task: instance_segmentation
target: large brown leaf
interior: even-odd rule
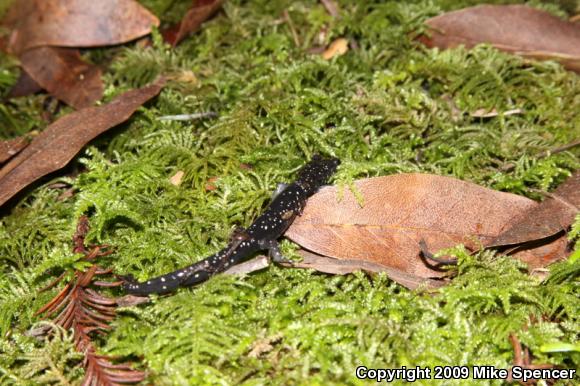
[[[40,178],[63,167],[81,150],[84,145],[102,133],[127,119],[144,103],[159,93],[165,81],[161,79],[152,84],[122,94],[106,105],[87,108],[74,112],[59,119],[49,126],[31,142],[29,146],[17,155],[0,170],[0,206],[25,187]]]
[[[430,250],[435,251],[462,243],[472,250],[477,250],[489,243],[511,225],[523,212],[537,206],[535,202],[524,197],[492,190],[467,182],[447,177],[422,174],[402,174],[359,180],[355,184],[364,199],[364,206],[360,207],[352,193],[345,190],[343,200],[338,202],[337,187],[325,187],[309,200],[302,215],[297,218],[285,235],[305,248],[319,254],[341,259],[371,261],[422,278],[442,276],[443,272],[428,267],[420,256],[419,241],[425,240]]]
[[[220,9],[224,0],[194,0],[191,7],[179,23],[170,27],[162,32],[165,41],[175,47],[184,37],[200,29],[201,24],[209,18]]]
[[[120,44],[137,38],[150,33],[151,27],[159,25],[159,19],[134,0],[17,0],[3,22],[12,32],[9,38],[8,49],[17,55],[30,48],[42,46],[87,47]]]
[[[483,5],[447,13],[427,20],[426,24],[430,27],[429,36],[423,36],[418,39],[430,47],[449,48],[461,45],[471,47],[481,43],[489,43],[499,49],[538,59],[553,59],[558,60],[569,69],[580,72],[580,28],[578,24],[563,20],[545,12],[522,5]]]
[[[101,79],[101,70],[97,67],[82,61],[78,49],[51,47],[44,46],[30,49],[21,54],[20,58],[23,69],[35,82],[52,95],[60,100],[77,109],[90,106],[102,97],[103,91],[103,85]]]

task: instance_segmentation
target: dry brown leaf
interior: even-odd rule
[[[13,157],[25,148],[30,143],[27,137],[22,136],[8,140],[0,141],[0,164],[4,163]]]
[[[159,26],[159,21],[156,16],[140,5],[136,0],[17,0],[2,23],[11,31],[8,44],[8,50],[18,55],[31,48],[42,46],[81,47],[89,47],[119,44],[132,40],[150,33],[152,26]]]
[[[328,60],[345,54],[348,50],[348,40],[344,38],[339,38],[334,40],[326,50],[321,55],[323,59]]]
[[[101,79],[101,70],[97,67],[83,61],[78,50],[70,48],[44,47],[37,47],[24,52],[20,57],[22,67],[34,81],[56,98],[77,109],[90,106],[102,97],[103,91],[103,85]]]
[[[22,69],[17,81],[12,87],[8,93],[6,98],[14,98],[31,95],[36,93],[42,91],[42,87],[30,77],[31,76]]]
[[[301,249],[299,252],[303,259],[302,261],[293,263],[291,267],[314,269],[320,272],[332,274],[345,275],[359,270],[372,273],[377,273],[384,272],[392,280],[410,289],[425,288],[439,288],[447,283],[442,280],[435,280],[416,276],[397,269],[368,261],[360,260],[337,259],[320,255]]]
[[[309,200],[302,215],[297,218],[285,235],[303,247],[318,254],[341,259],[371,261],[422,278],[443,276],[444,272],[434,270],[427,266],[419,255],[419,243],[422,238],[433,252],[462,243],[473,251],[485,246],[511,225],[513,221],[525,211],[537,206],[535,202],[524,197],[492,190],[467,182],[447,177],[422,174],[402,174],[359,180],[355,184],[364,199],[364,207],[360,207],[352,193],[347,191],[342,201],[337,202],[337,187],[325,187]]]
[[[200,82],[199,80],[193,71],[189,70],[182,70],[177,73],[173,76],[172,77],[168,77],[168,79],[173,80],[177,81],[176,82],[189,84],[190,86],[195,87],[199,86]]]
[[[565,259],[571,252],[568,248],[568,241],[566,235],[562,234],[561,236],[542,240],[542,242],[529,244],[506,252],[508,254],[527,264],[529,271],[534,271],[539,272],[540,269],[546,267],[552,263]]]
[[[172,176],[171,176],[169,180],[172,185],[177,186],[181,185],[182,179],[185,173],[184,172],[184,171],[179,170]]]
[[[430,47],[449,48],[461,45],[472,47],[480,43],[488,43],[502,50],[537,59],[554,59],[559,61],[567,68],[576,71],[580,71],[580,27],[576,24],[556,17],[546,12],[522,5],[481,5],[447,13],[427,20],[426,24],[430,27],[429,36],[422,35],[419,40]]]
[[[164,84],[165,80],[161,79],[145,87],[129,91],[119,96],[104,106],[86,108],[72,113],[61,118],[49,126],[32,141],[29,146],[17,155],[0,170],[0,205],[2,205],[21,190],[38,179],[65,166],[81,149],[87,143],[102,133],[127,119],[144,103],[159,93]]]
[[[208,178],[207,182],[205,186],[205,190],[208,191],[213,191],[217,188],[215,184],[213,183],[215,182],[220,178],[216,176],[214,176],[209,178]]]
[[[490,242],[488,246],[507,246],[521,244],[532,241],[536,241],[554,236],[566,229],[571,225],[580,210],[580,171],[576,171],[570,178],[562,184],[545,200],[538,205],[526,212],[521,214],[516,222],[508,229]]]
[[[264,354],[270,352],[274,348],[274,344],[279,343],[283,339],[284,335],[280,333],[275,334],[275,335],[255,341],[251,346],[250,352],[248,353],[248,357],[253,358],[258,358]]]
[[[186,14],[179,23],[170,27],[162,32],[165,41],[171,45],[175,46],[188,35],[197,31],[203,22],[207,20],[220,9],[224,1],[225,0],[194,0],[193,4]]]

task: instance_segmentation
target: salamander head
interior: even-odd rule
[[[314,155],[311,161],[304,166],[300,171],[297,181],[307,192],[308,194],[312,194],[318,190],[322,186],[327,184],[331,176],[335,173],[337,168],[340,163],[340,160],[336,158],[324,158],[319,155]]]

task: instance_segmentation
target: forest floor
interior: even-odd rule
[[[340,2],[341,18],[333,18],[318,1],[227,1],[220,12],[174,50],[163,44],[155,31],[152,46],[132,44],[85,52],[87,59],[108,64],[104,71],[106,101],[126,90],[144,85],[163,73],[171,79],[159,95],[120,126],[97,138],[65,169],[27,191],[0,218],[0,384],[76,383],[84,376],[68,332],[43,341],[26,334],[42,319],[34,313],[55,295],[60,287],[39,293],[59,273],[76,265],[79,256],[71,253],[71,241],[79,216],[88,214],[91,226],[87,241],[114,246],[114,253],[99,260],[99,264],[143,280],[190,264],[223,248],[235,226],[248,226],[261,211],[278,183],[291,181],[299,168],[316,153],[338,157],[343,161],[332,183],[348,188],[356,178],[415,172],[450,176],[496,190],[542,199],[536,190],[551,191],[579,168],[580,147],[545,157],[538,155],[580,139],[580,77],[552,61],[532,61],[482,45],[473,49],[429,50],[413,39],[427,18],[479,2],[437,0]],[[218,275],[198,287],[182,289],[172,296],[153,297],[151,304],[121,308],[109,334],[97,340],[100,353],[131,359],[137,368],[148,370],[147,382],[158,385],[363,384],[355,375],[356,367],[381,368],[488,365],[506,369],[514,363],[513,336],[533,355],[533,363],[578,368],[580,351],[547,351],[546,344],[577,344],[580,331],[580,259],[553,264],[543,279],[530,274],[522,262],[490,251],[472,255],[457,247],[459,262],[453,282],[437,291],[409,290],[381,275],[354,274],[338,276],[276,266],[244,276]],[[0,122],[4,139],[42,128],[43,95],[36,95],[0,104]],[[164,21],[177,21],[190,2],[175,6],[170,0],[145,0],[140,2]],[[310,50],[344,37],[351,43],[347,52],[328,60]],[[0,88],[4,95],[18,77],[17,62],[3,55]],[[218,116],[189,121],[159,121],[161,115],[213,112]],[[565,2],[530,2],[563,17],[570,17]],[[469,114],[480,109],[521,110],[518,114],[479,118]],[[286,240],[281,243],[285,254],[297,259],[296,245]],[[57,181],[73,188],[74,194],[63,199]],[[179,171],[185,172],[178,187],[169,180]],[[474,380],[472,384],[502,384],[501,380]],[[120,288],[108,290],[109,295],[121,296]],[[464,384],[458,378],[445,384]]]

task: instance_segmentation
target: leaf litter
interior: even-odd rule
[[[478,44],[487,43],[501,50],[514,53],[525,57],[537,59],[553,59],[561,62],[563,66],[573,71],[580,72],[580,28],[573,22],[561,19],[546,12],[523,5],[481,5],[446,13],[427,20],[428,34],[419,36],[419,40],[429,47],[452,48],[461,45],[470,48]]]
[[[181,42],[184,38],[200,29],[202,23],[209,19],[212,16],[220,9],[224,1],[225,0],[193,0],[193,3],[180,22],[162,31],[163,36],[165,41],[174,47]]]
[[[79,50],[70,48],[63,48],[45,46],[30,49],[22,53],[20,57],[22,68],[28,74],[33,74],[36,83],[56,98],[77,109],[91,106],[95,101],[100,100],[103,94],[103,85],[101,79],[102,72],[99,67],[88,63],[82,60]]]
[[[161,78],[148,86],[124,92],[109,103],[101,106],[82,109],[62,117],[50,125],[46,129],[33,139],[29,145],[0,169],[0,205],[4,204],[12,197],[32,183],[42,177],[63,167],[90,141],[104,132],[128,119],[139,107],[159,93],[165,83],[165,79]]]
[[[100,68],[83,60],[78,50],[73,48],[103,46],[121,44],[138,38],[150,33],[153,26],[159,25],[159,19],[134,0],[106,0],[98,1],[76,0],[20,0],[12,6],[1,24],[11,32],[5,49],[20,59],[23,72],[10,95],[14,97],[36,92],[41,87],[60,100],[77,109],[90,106],[104,95]]]

